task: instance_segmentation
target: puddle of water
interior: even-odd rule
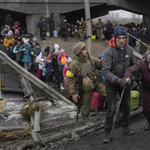
[[[54,120],[66,118],[75,118],[76,114],[76,107],[73,105],[69,105],[62,101],[57,101],[54,103],[58,106],[54,106],[48,101],[44,101],[39,103],[43,103],[47,109],[48,110],[44,112],[44,117],[42,112],[42,119],[47,119]],[[20,113],[21,108],[27,106],[27,103],[25,102],[6,102],[6,104],[4,108],[2,109],[2,113],[4,113],[8,114],[8,118],[7,116],[0,124],[7,125],[18,125],[23,124],[27,125],[29,124],[28,121],[25,120]]]

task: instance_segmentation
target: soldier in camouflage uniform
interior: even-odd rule
[[[101,41],[103,38],[103,23],[99,17],[98,21],[97,34],[98,37]]]
[[[102,59],[99,59],[95,57],[89,56],[87,51],[85,43],[81,42],[79,42],[75,44],[73,48],[73,51],[75,55],[75,59],[70,65],[68,68],[68,70],[65,77],[65,81],[67,88],[72,96],[74,102],[76,103],[78,102],[78,98],[80,98],[78,94],[77,85],[77,80],[78,74],[82,74],[83,76],[83,82],[82,86],[83,90],[82,97],[82,119],[85,120],[89,120],[91,102],[93,95],[94,92],[97,92],[104,96],[106,96],[105,85],[99,81],[99,74],[98,70],[94,69],[93,66],[93,64],[96,68],[101,69],[102,65]]]
[[[85,25],[84,19],[82,17],[80,22],[78,19],[77,21],[79,28],[80,41],[81,40],[83,40],[83,36]]]

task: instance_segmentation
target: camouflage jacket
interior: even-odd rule
[[[103,27],[103,22],[101,21],[99,22],[98,23],[98,29],[102,29]]]
[[[77,76],[78,74],[82,74],[81,71],[82,71],[82,67],[83,63],[79,62],[75,60],[69,65],[68,70],[65,77],[65,81],[67,88],[68,89],[70,94],[72,95],[78,93],[77,90]],[[102,59],[99,59],[95,57],[91,56],[90,57],[90,58],[93,63],[95,67],[95,68],[100,69],[101,69],[102,65]]]

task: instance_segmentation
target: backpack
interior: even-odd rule
[[[37,22],[37,27],[40,28],[40,24],[41,23]]]
[[[14,28],[14,33],[15,35],[19,35],[19,29],[21,28]]]
[[[63,25],[62,28],[63,30],[67,30],[67,29],[66,25]]]

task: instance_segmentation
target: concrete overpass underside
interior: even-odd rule
[[[48,18],[51,12],[54,12],[55,16],[54,18],[55,20],[55,27],[57,27],[61,15],[65,14],[67,17],[68,22],[72,23],[76,23],[76,20],[78,20],[82,17],[86,18],[85,17],[84,2],[84,0],[1,0],[0,3],[0,20],[2,24],[3,20],[8,13],[11,14],[11,15],[14,20],[18,20],[21,22],[26,22],[28,32],[35,34],[39,33],[39,29],[36,26],[36,24],[39,20],[41,16]],[[143,15],[143,20],[144,24],[148,29],[148,33],[150,30],[150,11],[149,7],[150,5],[150,1],[148,0],[96,0],[89,0],[90,2],[91,18],[94,18],[102,16],[108,14],[108,11],[111,10],[123,9],[132,12]]]

